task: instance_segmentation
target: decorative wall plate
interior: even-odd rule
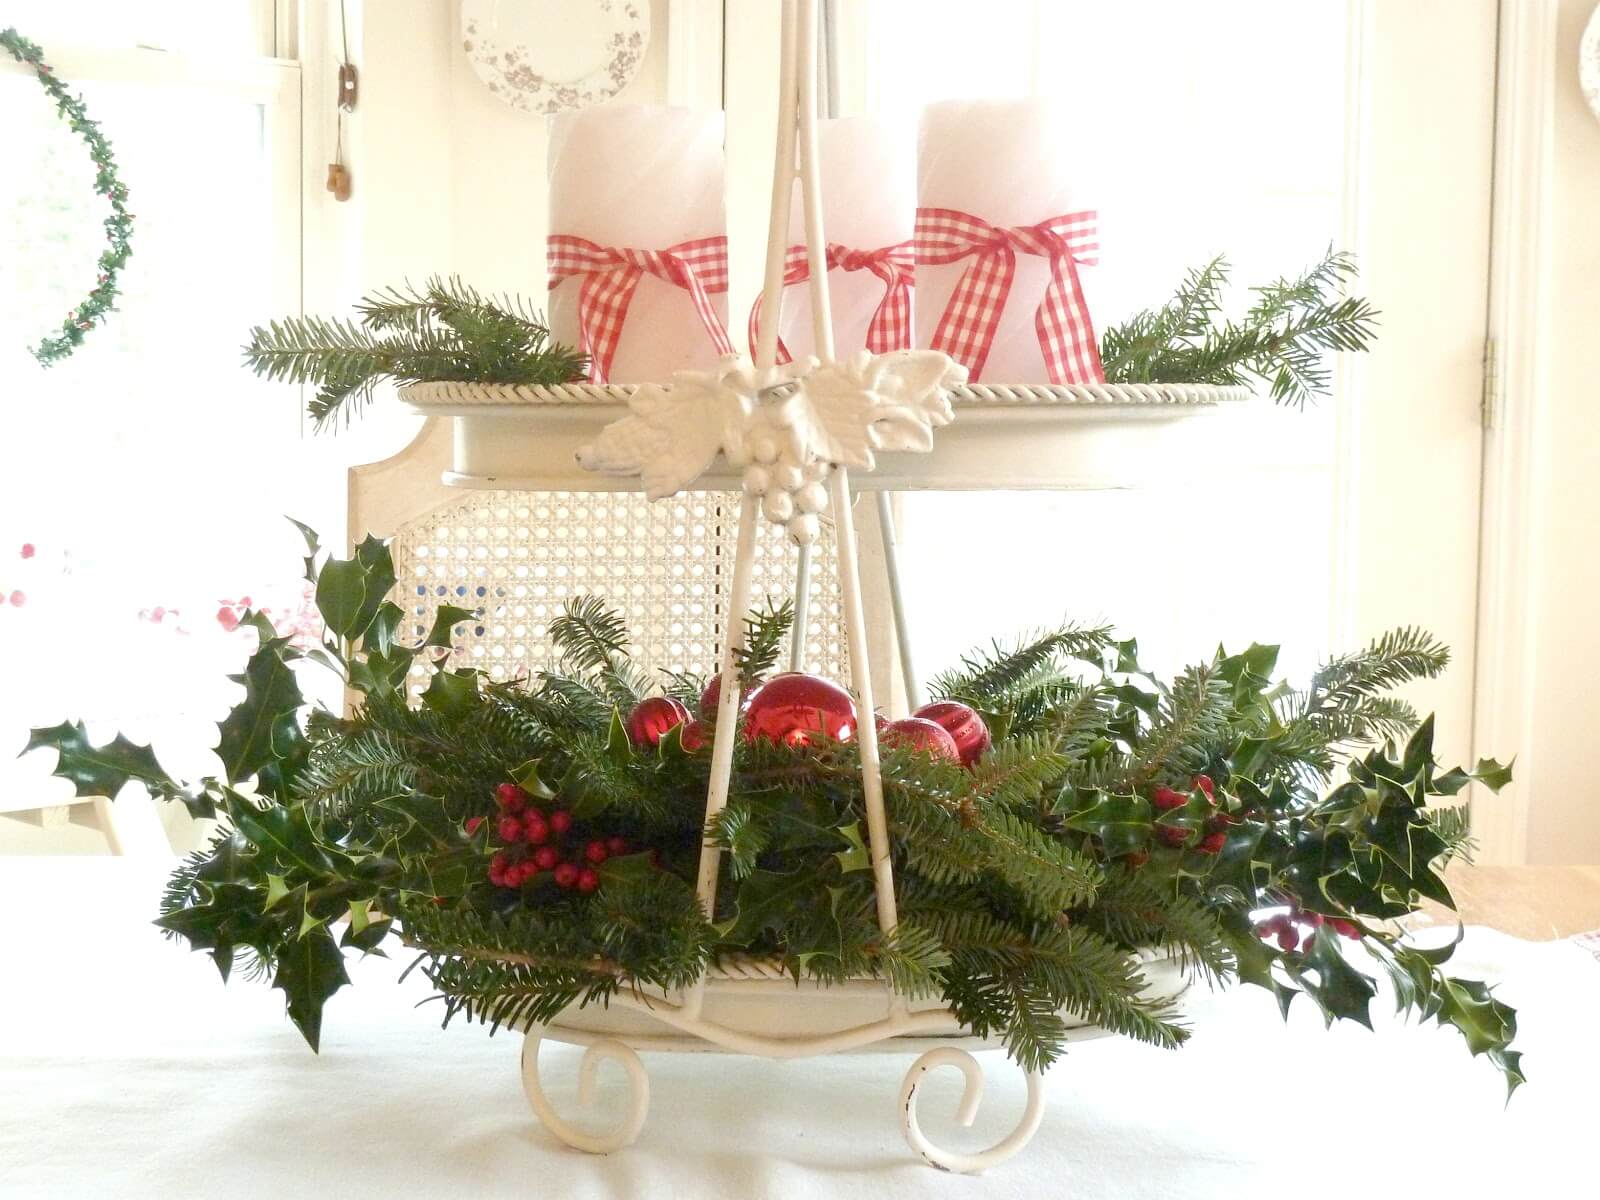
[[[461,27],[463,47],[476,72],[494,94],[507,103],[525,111],[542,114],[589,106],[615,96],[635,77],[646,51],[650,34],[650,0],[462,0]]]
[[[1600,118],[1600,6],[1597,7],[1590,18],[1580,40],[1579,53],[1579,83],[1586,101],[1596,116]]]

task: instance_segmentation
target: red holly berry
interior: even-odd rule
[[[505,812],[513,814],[521,812],[527,803],[527,794],[516,783],[506,782],[497,786],[495,796],[497,804]]]
[[[1359,940],[1363,936],[1360,928],[1354,922],[1341,918],[1333,918],[1329,922],[1332,928],[1341,936],[1354,940]]]
[[[1279,930],[1276,938],[1277,944],[1282,951],[1289,952],[1296,950],[1299,944],[1299,934],[1291,924]]]
[[[981,716],[970,706],[953,701],[942,701],[925,705],[915,711],[914,716],[932,721],[945,729],[955,741],[962,764],[969,767],[991,747],[991,735]]]
[[[1157,810],[1166,811],[1182,807],[1188,802],[1188,796],[1169,787],[1162,786],[1156,788],[1152,796],[1152,804]]]
[[[465,831],[469,836],[474,835],[483,824],[486,819],[482,816],[474,816],[467,819],[465,823]]]
[[[539,871],[552,871],[560,864],[560,853],[554,846],[545,845],[537,849],[534,853],[531,860]]]
[[[26,602],[26,596],[24,592],[20,590],[13,590],[9,596],[9,601],[12,606],[17,607],[23,606]]]
[[[529,845],[541,845],[548,841],[551,833],[551,827],[547,820],[535,810],[530,810],[524,818],[524,837]]]
[[[1296,911],[1295,918],[1299,923],[1308,924],[1314,928],[1322,926],[1325,923],[1326,919],[1322,914],[1313,912],[1303,911]]]
[[[1215,801],[1215,790],[1214,783],[1210,776],[1201,773],[1192,780],[1191,787],[1204,793],[1208,800]]]
[[[532,861],[526,860],[515,865],[506,872],[507,878],[511,886],[520,887],[535,875],[538,869]]]
[[[497,824],[497,832],[501,841],[509,844],[517,842],[522,839],[524,828],[522,821],[516,817],[507,815],[500,818]]]
[[[687,723],[691,718],[687,708],[675,698],[657,696],[647,698],[639,703],[626,718],[625,725],[629,740],[637,747],[655,747],[671,729]]]
[[[1203,837],[1197,847],[1199,852],[1205,854],[1219,854],[1226,844],[1226,834],[1222,832],[1212,832]]]
[[[583,852],[584,856],[590,863],[598,864],[604,861],[608,854],[606,843],[598,838],[589,842],[585,847]]]
[[[576,886],[579,892],[583,894],[593,893],[599,885],[599,875],[591,868],[584,868],[577,873]]]
[[[25,543],[21,546],[20,555],[22,559],[31,559],[36,554],[36,547],[31,543]]]
[[[1141,867],[1149,861],[1150,853],[1147,849],[1123,855],[1122,861],[1131,868]]]
[[[1184,845],[1192,835],[1189,829],[1177,826],[1155,826],[1154,832],[1158,839],[1166,845],[1175,847]]]
[[[576,883],[579,876],[579,869],[574,863],[564,862],[554,868],[554,882],[563,889],[571,889]]]
[[[490,874],[503,873],[510,864],[510,857],[503,851],[498,851],[491,857],[489,865]]]
[[[698,752],[711,741],[711,729],[705,721],[695,719],[688,722],[681,727],[681,745],[686,752],[693,753]]]
[[[614,857],[622,856],[628,853],[629,847],[626,839],[620,836],[612,836],[606,840],[606,849],[609,856]]]
[[[565,834],[571,828],[572,820],[571,814],[565,810],[559,809],[549,813],[548,822],[550,830],[557,836]]]

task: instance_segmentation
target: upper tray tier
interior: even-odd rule
[[[881,453],[876,471],[852,473],[851,485],[858,490],[949,490],[1072,489],[1139,486],[1197,453],[1190,419],[1249,398],[1248,388],[1195,384],[1014,385],[970,383],[951,392],[956,421],[936,431],[931,453]],[[506,490],[583,491],[638,490],[637,479],[596,474],[578,466],[575,452],[626,412],[632,385],[569,384],[553,387],[434,382],[401,387],[400,398],[420,414],[452,417],[455,421],[453,468],[443,478],[452,486]],[[692,487],[712,491],[739,490],[739,472],[719,462]]]

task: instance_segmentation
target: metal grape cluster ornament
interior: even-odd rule
[[[628,399],[632,414],[613,423],[577,454],[580,465],[604,473],[638,475],[650,500],[673,495],[708,470],[719,453],[742,472],[743,491],[759,499],[766,520],[785,526],[791,539],[802,547],[815,541],[829,499],[825,482],[835,465],[873,470],[877,451],[929,451],[933,443],[932,430],[953,420],[948,391],[965,380],[966,370],[945,354],[932,351],[900,351],[876,355],[863,351],[839,362],[821,364],[815,359],[759,369],[731,355],[713,372],[676,372],[670,385],[642,384]]]
[[[127,208],[128,190],[119,178],[111,145],[100,131],[98,123],[90,119],[81,97],[72,95],[44,61],[41,47],[19,35],[13,27],[0,30],[0,44],[15,60],[30,66],[64,122],[85,141],[95,168],[95,190],[109,201],[111,212],[104,222],[107,245],[99,258],[96,284],[80,303],[63,318],[60,331],[46,336],[30,352],[43,366],[50,366],[70,356],[83,341],[85,334],[115,308],[118,275],[130,255],[133,215]]]

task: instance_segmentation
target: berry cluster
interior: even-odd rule
[[[574,823],[570,812],[559,807],[547,812],[533,805],[528,793],[516,784],[509,782],[498,785],[495,797],[499,815],[492,826],[491,839],[502,847],[492,855],[488,869],[489,882],[499,887],[518,889],[547,879],[559,888],[591,895],[601,883],[596,868],[608,858],[628,854],[631,848],[623,837],[567,839]],[[467,833],[474,834],[486,818],[473,817],[466,824]]]
[[[1281,951],[1290,952],[1296,950],[1303,941],[1309,941],[1316,928],[1326,924],[1341,936],[1354,940],[1361,939],[1362,933],[1358,925],[1348,919],[1336,917],[1330,918],[1318,913],[1292,908],[1289,912],[1275,915],[1255,927],[1257,936],[1275,940]]]
[[[743,488],[747,495],[761,498],[763,515],[772,523],[784,525],[792,541],[801,546],[812,544],[820,532],[820,515],[828,506],[828,491],[825,484],[830,468],[826,462],[807,461],[793,423],[796,415],[791,405],[780,402],[757,408],[757,424],[746,441],[751,462],[743,469]]]
[[[1187,793],[1167,787],[1156,787],[1151,798],[1153,807],[1159,812],[1168,812],[1186,806],[1196,794],[1203,795],[1207,803],[1214,811],[1205,824],[1201,838],[1194,848],[1199,853],[1213,855],[1220,853],[1226,842],[1227,828],[1237,820],[1233,815],[1218,807],[1214,782],[1210,776],[1202,774],[1194,777]],[[1183,847],[1193,835],[1193,830],[1179,826],[1156,825],[1154,833],[1165,846]]]

